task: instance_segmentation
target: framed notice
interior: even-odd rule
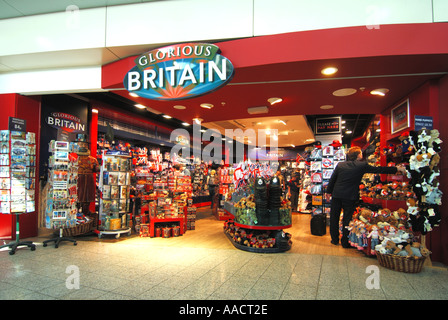
[[[410,124],[409,100],[410,99],[408,99],[398,105],[391,110],[391,130],[392,134],[393,134],[404,129],[409,128]]]
[[[321,118],[317,118],[315,124],[315,134],[336,134],[341,132],[341,117],[339,116],[337,117]]]

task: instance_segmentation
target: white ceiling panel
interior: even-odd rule
[[[3,72],[42,69],[69,68],[76,67],[101,65],[116,61],[118,57],[106,48],[94,48],[96,49],[74,50],[51,52],[45,52],[29,54],[4,56],[0,57],[0,72],[2,72],[2,64],[5,69]]]

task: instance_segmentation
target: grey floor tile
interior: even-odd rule
[[[174,289],[169,287],[165,287],[160,285],[157,285],[139,295],[138,296],[137,298],[141,300],[168,300],[170,299],[180,291],[181,290]]]
[[[319,285],[317,290],[316,299],[319,300],[350,300],[351,298],[351,294],[349,286],[331,286]]]
[[[317,291],[317,287],[313,286],[309,286],[300,284],[288,283],[283,292],[280,298],[282,300],[314,300],[316,299]]]

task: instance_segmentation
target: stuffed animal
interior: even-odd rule
[[[441,145],[442,141],[439,137],[439,131],[436,129],[432,129],[430,132],[430,138],[428,142],[428,147],[432,152],[437,153],[441,151]]]
[[[416,144],[417,152],[426,153],[428,148],[429,141],[431,138],[430,132],[426,128],[422,128],[422,129],[418,131],[417,136],[417,142]]]

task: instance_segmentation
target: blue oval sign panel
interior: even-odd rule
[[[135,59],[136,66],[131,69],[126,75],[124,79],[124,87],[130,92],[135,93],[141,97],[156,100],[177,100],[186,99],[206,94],[223,86],[232,79],[234,72],[234,68],[231,62],[226,58],[219,54],[219,49],[216,45],[203,43],[187,43],[160,48],[150,51],[142,55]]]

